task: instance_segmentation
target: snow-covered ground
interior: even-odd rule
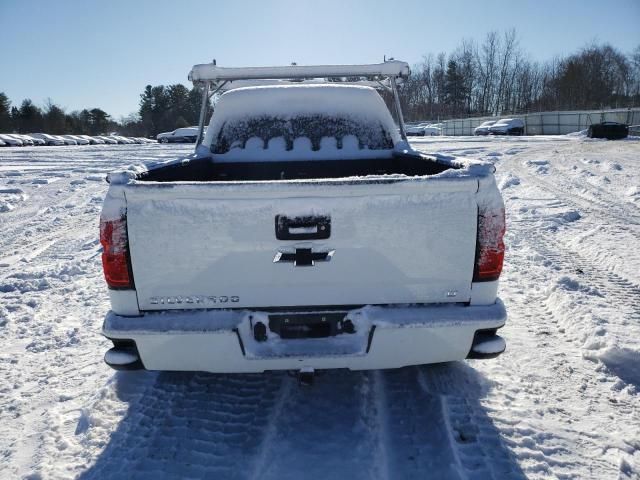
[[[508,351],[498,359],[375,372],[327,372],[319,375],[313,388],[301,388],[286,372],[257,375],[217,375],[198,373],[115,373],[103,364],[102,355],[110,344],[98,334],[108,301],[100,267],[98,217],[107,185],[101,180],[109,170],[132,163],[171,158],[191,151],[192,146],[137,145],[0,149],[0,478],[292,478],[498,478],[639,478],[640,468],[640,139],[612,142],[568,137],[477,138],[437,137],[413,141],[419,150],[493,160],[507,207],[508,253],[500,294],[511,316],[502,333],[508,340]]]

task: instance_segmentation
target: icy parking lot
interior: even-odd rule
[[[498,359],[375,372],[323,372],[311,388],[302,388],[286,373],[251,375],[134,372],[114,374],[101,360],[110,343],[100,336],[101,321],[109,307],[100,264],[98,217],[106,189],[105,174],[117,167],[191,153],[192,146],[128,145],[112,146],[0,148],[0,444],[0,478],[235,478],[464,479],[554,478],[631,479],[640,476],[640,140],[599,141],[569,136],[504,138],[433,137],[412,142],[421,151],[480,158],[494,162],[507,209],[507,258],[500,291],[510,317],[501,333],[507,340],[507,352]]]

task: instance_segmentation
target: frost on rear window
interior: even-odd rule
[[[287,118],[275,116],[264,115],[229,121],[225,122],[220,128],[211,148],[213,154],[224,154],[234,149],[245,149],[249,140],[251,144],[258,142],[258,148],[269,149],[280,143],[287,152],[294,149],[301,139],[308,139],[312,151],[317,151],[330,145],[338,149],[353,147],[356,140],[358,149],[379,150],[389,150],[393,148],[393,140],[390,134],[380,122],[366,122],[358,119],[345,116],[330,116],[319,114],[305,114]]]

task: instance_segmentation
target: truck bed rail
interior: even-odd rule
[[[409,65],[404,61],[390,60],[379,64],[353,65],[331,65],[301,66],[297,65],[268,67],[250,67],[238,68],[220,67],[214,64],[199,64],[194,66],[189,74],[189,80],[193,82],[210,82],[214,83],[223,81],[273,79],[285,79],[296,80],[318,78],[343,77],[392,77],[407,78],[410,72]]]
[[[398,125],[402,139],[407,141],[403,117],[397,89],[397,79],[409,78],[410,70],[408,63],[396,60],[389,60],[378,64],[350,65],[327,65],[305,66],[294,65],[269,67],[246,67],[240,68],[220,67],[213,63],[194,65],[188,76],[189,81],[202,87],[203,93],[199,124],[199,132],[196,144],[196,153],[203,139],[205,119],[207,115],[208,101],[214,94],[220,92],[229,82],[238,81],[265,80],[281,80],[297,82],[311,79],[339,77],[363,77],[367,82],[376,81],[381,86],[392,92]],[[388,80],[389,86],[383,85],[382,80]]]

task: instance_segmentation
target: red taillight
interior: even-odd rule
[[[109,287],[114,288],[133,288],[133,279],[130,269],[126,217],[124,216],[119,219],[106,221],[101,220],[100,225],[100,241],[103,247],[102,260],[104,273],[106,281]]]
[[[503,241],[503,237],[505,232],[505,214],[504,209],[495,211],[480,209],[478,215],[477,248],[473,282],[493,281],[498,279],[501,273],[503,264],[505,248]]]

